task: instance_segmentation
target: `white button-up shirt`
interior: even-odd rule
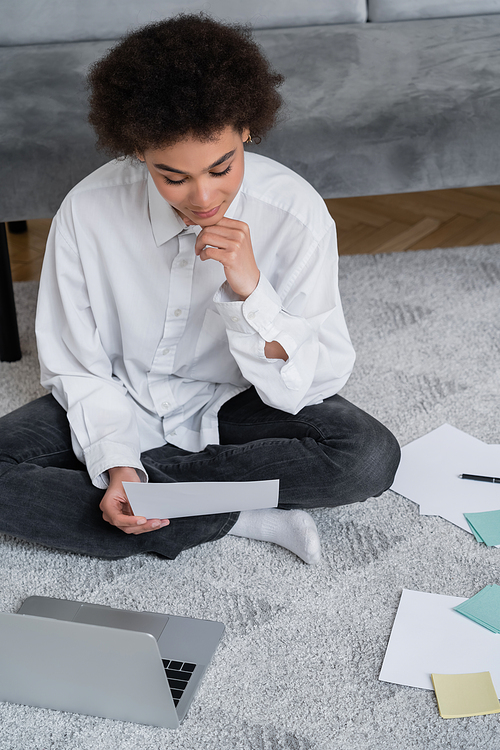
[[[298,175],[268,158],[246,153],[244,182],[225,216],[248,223],[260,278],[257,288],[244,302],[235,296],[225,279],[223,266],[215,260],[200,261],[193,249],[200,226],[188,226],[159,194],[145,166],[126,160],[112,161],[86,178],[68,194],[53,222],[46,251],[40,286],[36,326],[42,383],[67,411],[75,453],[86,465],[95,486],[107,487],[107,470],[114,466],[132,466],[146,479],[140,459],[141,452],[168,442],[192,452],[219,441],[217,414],[222,404],[253,384],[264,403],[292,414],[335,393],[344,385],[353,367],[354,354],[343,316],[337,285],[337,254],[335,226],[320,196]],[[278,340],[288,354],[287,361],[265,358],[264,343]]]

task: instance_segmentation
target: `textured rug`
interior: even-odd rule
[[[52,551],[0,536],[0,610],[15,611],[26,596],[38,594],[222,620],[227,632],[185,721],[179,730],[167,730],[9,704],[0,704],[0,750],[119,750],[286,750],[440,750],[444,748],[492,750],[500,746],[500,719],[498,715],[449,720],[440,719],[433,692],[379,682],[378,675],[403,587],[447,595],[470,596],[489,583],[500,583],[500,549],[481,547],[470,534],[436,517],[420,517],[416,505],[390,491],[378,498],[344,508],[314,511],[324,547],[322,564],[310,568],[278,546],[229,537],[184,553],[173,563],[146,556],[110,562]],[[343,395],[388,424],[403,445],[446,421],[487,442],[500,442],[500,245],[341,258],[341,288],[346,316],[359,359]],[[36,285],[26,282],[15,287],[24,356],[20,363],[0,364],[0,414],[41,394],[32,332]]]

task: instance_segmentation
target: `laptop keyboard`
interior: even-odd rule
[[[167,679],[171,692],[175,706],[177,706],[181,697],[196,666],[195,664],[171,660],[162,659]]]

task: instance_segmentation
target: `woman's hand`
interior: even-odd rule
[[[128,534],[140,534],[162,528],[170,523],[168,519],[149,519],[134,516],[122,484],[123,481],[136,482],[140,481],[135,469],[128,467],[114,467],[109,470],[110,482],[101,502],[100,507],[105,521],[115,526]]]
[[[227,280],[234,293],[244,300],[253,292],[259,281],[260,273],[256,263],[251,242],[249,226],[243,222],[223,217],[217,224],[206,227],[199,233],[195,246],[195,251],[201,260],[213,259],[218,261],[223,265]]]

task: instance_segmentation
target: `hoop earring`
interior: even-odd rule
[[[246,144],[250,144],[253,143],[252,137],[250,133],[247,139],[244,143]]]

